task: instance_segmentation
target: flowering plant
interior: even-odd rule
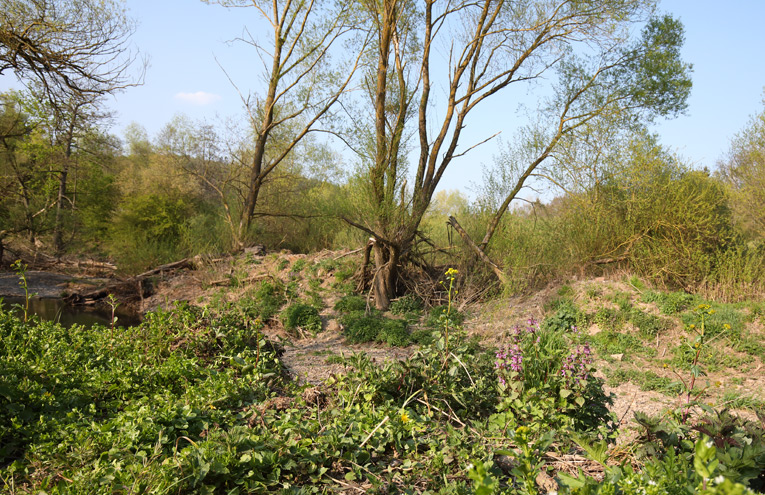
[[[511,418],[513,424],[525,424],[530,419],[543,417],[558,416],[558,427],[584,421],[593,428],[609,415],[604,405],[609,399],[605,395],[600,381],[593,378],[592,352],[589,343],[583,339],[577,327],[561,328],[554,326],[541,326],[535,319],[529,319],[525,325],[516,326],[511,330],[508,343],[495,352],[495,367],[499,389],[505,398],[498,409],[507,413],[505,419]]]

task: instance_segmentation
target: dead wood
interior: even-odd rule
[[[181,260],[163,265],[126,279],[118,280],[114,282],[85,293],[73,293],[64,298],[65,302],[71,305],[92,305],[97,303],[112,294],[116,295],[128,300],[135,299],[141,300],[145,297],[151,296],[151,284],[146,282],[147,278],[155,275],[182,269],[193,269],[195,266],[195,260],[191,258],[186,258]]]
[[[464,229],[460,226],[455,217],[450,216],[448,222],[458,233],[463,240],[478,257],[482,261],[489,266],[503,284],[507,281],[506,275],[499,266],[492,261],[481,248],[473,241]]]

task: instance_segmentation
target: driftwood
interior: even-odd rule
[[[194,268],[195,264],[193,259],[189,258],[171,263],[165,264],[127,279],[119,280],[96,289],[85,293],[73,293],[64,298],[65,302],[72,305],[90,305],[95,304],[111,294],[134,294],[142,299],[150,294],[151,288],[150,284],[143,283],[148,277],[165,272],[188,268]]]

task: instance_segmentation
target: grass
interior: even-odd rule
[[[626,382],[630,382],[636,384],[642,391],[656,391],[669,396],[677,396],[683,389],[676,379],[660,376],[654,372],[649,370],[647,371],[620,367],[615,369],[610,370],[606,373],[608,378],[607,385],[614,387]]]

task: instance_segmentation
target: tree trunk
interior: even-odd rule
[[[375,264],[376,269],[372,284],[375,307],[379,310],[387,310],[390,304],[391,299],[396,298],[396,283],[398,275],[398,267],[400,260],[400,252],[399,248],[393,245],[377,242],[374,246]]]
[[[63,249],[62,233],[63,213],[63,204],[66,199],[66,191],[68,171],[68,159],[65,159],[59,179],[59,187],[58,192],[53,238],[54,236],[54,247],[56,255],[60,255]]]

